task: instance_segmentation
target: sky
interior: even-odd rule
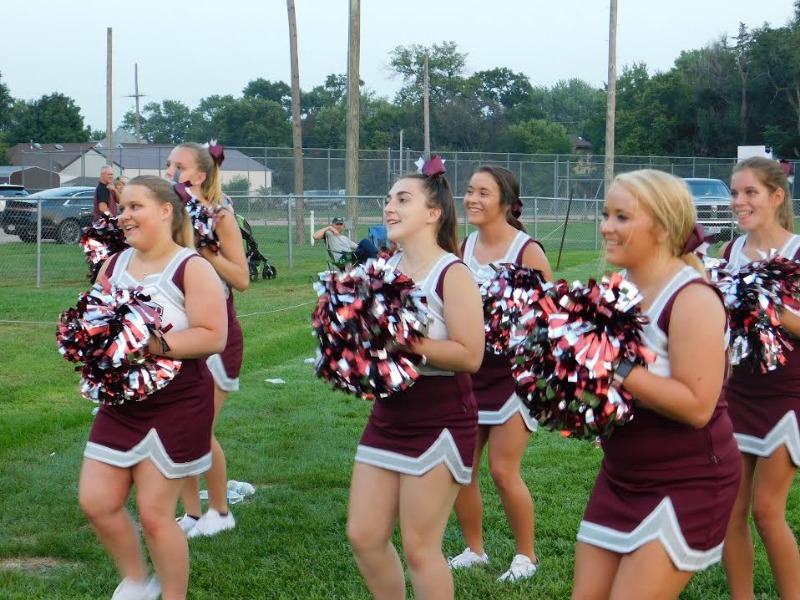
[[[4,10],[4,24],[0,44],[0,76],[14,98],[32,100],[57,91],[74,99],[87,124],[96,129],[106,129],[107,27],[113,31],[113,125],[118,127],[124,114],[135,107],[134,65],[138,63],[140,103],[180,100],[193,109],[204,96],[231,94],[238,98],[249,81],[259,78],[290,83],[287,3],[283,0],[196,0],[171,4],[162,0],[139,0],[135,2],[31,0],[10,3]],[[578,78],[600,88],[608,78],[609,0],[361,0],[361,78],[375,94],[392,98],[401,84],[388,67],[390,51],[399,46],[424,45],[453,41],[466,56],[468,72],[504,67],[527,75],[534,86],[552,86],[560,80]],[[751,28],[786,25],[793,13],[793,0],[618,0],[617,49],[618,74],[626,64],[645,63],[651,73],[669,70],[682,51],[702,48],[724,36],[736,36],[741,21]],[[305,91],[323,83],[327,75],[347,73],[349,0],[295,0],[298,35],[300,86]]]

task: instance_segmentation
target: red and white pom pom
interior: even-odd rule
[[[786,309],[796,312],[800,307],[800,261],[784,258],[774,252],[763,260],[749,263],[738,269],[729,269],[723,260],[706,261],[706,267],[714,284],[721,291],[728,315],[731,333],[730,358],[732,366],[747,365],[755,372],[772,371],[786,363],[785,350],[793,347],[786,332],[780,325],[779,310]]]
[[[66,360],[84,364],[77,368],[82,374],[80,390],[83,397],[105,404],[120,404],[127,401],[141,401],[154,392],[164,387],[174,378],[181,366],[180,360],[149,354],[148,345],[152,329],[164,332],[158,308],[140,289],[121,288],[111,285],[105,276],[91,290],[80,295],[76,307],[63,312],[60,316],[56,337],[59,350]]]
[[[638,364],[644,364],[653,360],[653,354],[641,345],[641,328],[647,322],[640,314],[638,305],[642,298],[637,289],[619,274],[604,277],[600,284],[591,279],[586,286],[577,283],[570,285],[561,279],[539,299],[528,323],[528,336],[517,348],[513,369],[517,392],[528,407],[532,416],[547,429],[558,430],[572,437],[594,440],[597,436],[608,437],[615,427],[623,425],[633,418],[632,398],[630,394],[611,385],[614,369],[621,359],[626,358]]]
[[[118,224],[118,217],[103,214],[90,225],[84,228],[79,242],[88,262],[89,270],[87,277],[94,283],[101,266],[109,257],[128,247],[127,241],[123,231]]]
[[[412,385],[419,376],[417,365],[421,363],[421,357],[398,350],[396,344],[406,346],[426,333],[429,318],[425,295],[410,278],[389,266],[384,259],[376,259],[345,272],[331,271],[321,273],[315,287],[319,297],[313,316],[314,333],[319,342],[318,356],[315,366],[317,376],[329,382],[333,387],[365,399],[385,398]]]
[[[553,285],[545,281],[540,271],[522,266],[508,263],[497,266],[495,274],[481,285],[480,289],[483,301],[486,348],[496,354],[513,354],[516,346],[527,336],[526,323],[537,316],[541,310],[537,305]]]

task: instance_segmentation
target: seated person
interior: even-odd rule
[[[378,250],[375,246],[372,241],[367,238],[363,239],[357,244],[343,233],[344,227],[344,221],[342,217],[334,217],[330,224],[314,232],[312,236],[314,240],[322,240],[323,238],[335,261],[340,261],[345,253],[353,253],[359,262],[363,262],[369,258],[375,258],[378,254]]]

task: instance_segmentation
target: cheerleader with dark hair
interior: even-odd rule
[[[500,581],[514,581],[527,578],[535,574],[538,564],[534,548],[534,508],[530,492],[520,474],[521,462],[531,434],[538,426],[517,395],[509,357],[486,350],[480,371],[472,375],[473,389],[479,408],[479,427],[473,465],[478,466],[484,446],[488,446],[490,472],[501,499],[516,545],[516,554],[508,570],[500,577]],[[479,284],[491,278],[495,272],[493,265],[511,263],[540,271],[545,279],[551,279],[551,268],[540,244],[528,236],[519,220],[522,209],[518,180],[505,167],[481,166],[471,177],[464,200],[464,206],[469,222],[478,228],[462,243],[463,259]],[[482,530],[482,504],[476,467],[471,483],[462,489],[455,504],[456,512],[467,546],[464,552],[448,560],[451,568],[467,568],[488,562],[489,558],[484,550]]]
[[[415,598],[453,598],[453,581],[442,550],[443,533],[460,487],[471,480],[477,425],[477,409],[469,375],[480,367],[484,340],[480,293],[468,269],[458,258],[455,209],[451,189],[444,175],[442,161],[435,156],[423,166],[423,174],[401,177],[389,192],[384,210],[389,238],[404,249],[390,259],[390,264],[410,277],[427,295],[427,304],[432,317],[427,336],[411,346],[410,351],[424,357],[419,379],[412,386],[385,399],[376,400],[355,456],[350,496],[347,531],[359,568],[374,598],[406,598],[405,580],[400,559],[390,539],[398,519],[404,550]]]
[[[745,365],[735,366],[726,387],[736,439],[742,454],[743,473],[742,482],[725,539],[724,560],[731,597],[736,600],[753,598],[754,549],[750,525],[750,514],[764,545],[781,599],[800,598],[800,556],[796,537],[786,519],[787,500],[800,463],[800,352],[795,338],[792,348],[784,349],[786,364],[766,373],[755,372]],[[800,236],[794,234],[794,220],[789,182],[779,162],[764,158],[749,158],[739,163],[734,169],[731,181],[731,207],[745,235],[729,243],[721,252],[732,268],[741,267],[753,261],[764,259],[773,250],[786,259],[800,259]],[[780,313],[781,327],[794,337],[800,337],[800,316],[784,308]]]

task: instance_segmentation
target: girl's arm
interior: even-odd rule
[[[725,311],[719,298],[712,289],[704,285],[689,285],[680,292],[673,305],[668,334],[671,376],[666,378],[653,374],[643,367],[637,365],[624,380],[623,387],[646,407],[668,418],[699,428],[705,426],[711,417],[718,401],[725,375],[725,364],[726,350],[724,338],[726,323]]]
[[[250,283],[249,269],[243,247],[241,232],[235,217],[231,211],[224,209],[217,212],[218,218],[215,230],[220,244],[219,252],[215,253],[204,247],[199,249],[200,254],[211,263],[218,274],[227,284],[238,291],[245,291]]]
[[[479,290],[471,273],[465,265],[459,263],[451,266],[445,274],[443,290],[444,318],[448,333],[448,340],[437,340],[425,338],[411,346],[413,352],[424,355],[432,366],[449,371],[474,373],[479,369],[482,362],[484,350],[484,327],[482,303]]]
[[[168,356],[174,358],[196,358],[209,356],[222,351],[225,347],[227,339],[227,313],[225,303],[225,294],[219,277],[212,266],[206,260],[190,259],[185,265],[184,285],[185,306],[190,326],[184,330],[151,336],[150,349],[154,354]],[[161,337],[170,349],[165,353],[162,348]]]
[[[522,262],[523,266],[541,271],[546,281],[552,281],[552,271],[548,260],[543,250],[536,242],[528,244],[523,253]]]

